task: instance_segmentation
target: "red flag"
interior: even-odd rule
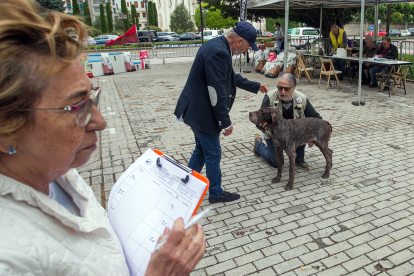
[[[106,47],[111,46],[121,45],[129,43],[137,43],[139,42],[136,29],[136,24],[134,24],[127,32],[115,39],[104,43]]]

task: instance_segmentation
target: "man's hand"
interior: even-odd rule
[[[227,129],[225,129],[224,134],[224,136],[227,136],[231,134],[233,129],[233,126],[232,126]]]
[[[357,53],[353,53],[352,56],[355,57],[357,56]]]
[[[260,86],[259,91],[263,93],[268,93],[268,90],[265,84],[260,84]]]
[[[380,53],[379,58],[383,58],[383,54],[382,56]]]

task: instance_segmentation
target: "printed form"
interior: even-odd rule
[[[162,234],[167,226],[171,229],[175,220],[181,216],[185,223],[189,221],[202,196],[207,184],[191,175],[187,184],[181,181],[188,173],[176,165],[163,158],[149,149],[125,171],[115,184],[111,191],[108,202],[108,214],[110,222],[122,244],[129,269],[131,275],[144,275],[151,255],[156,245],[158,239]],[[160,157],[162,168],[157,166],[157,160]]]

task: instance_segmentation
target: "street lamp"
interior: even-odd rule
[[[204,25],[206,29],[206,17],[208,10],[207,8],[202,8],[202,10],[204,18],[204,22],[205,24]]]
[[[148,42],[150,42],[151,44],[152,40],[151,34],[150,30],[149,21],[148,9],[147,4],[148,0],[143,0],[143,1],[145,4],[146,14],[147,20],[148,36]]]
[[[198,0],[200,11],[201,29],[201,44],[205,43],[204,42],[203,37],[203,20],[202,9],[202,5],[201,7],[202,0]]]

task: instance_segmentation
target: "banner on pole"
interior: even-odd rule
[[[240,0],[240,21],[246,21],[247,11],[247,0]]]

